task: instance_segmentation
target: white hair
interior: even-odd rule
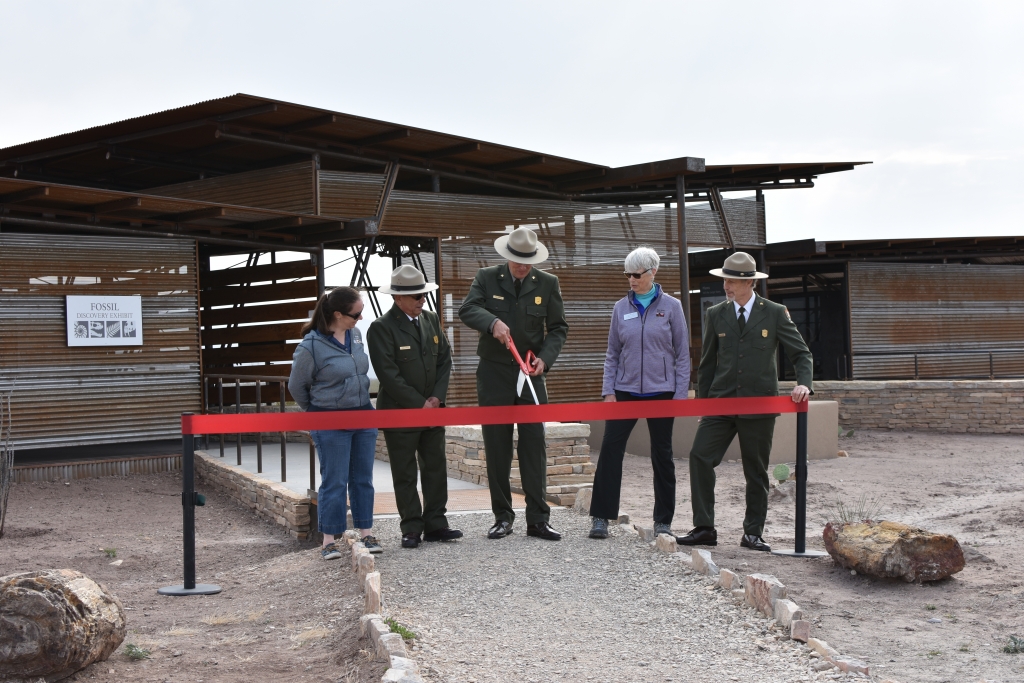
[[[660,257],[653,248],[642,246],[635,249],[626,256],[624,265],[626,272],[639,272],[651,269],[657,269],[660,264]]]

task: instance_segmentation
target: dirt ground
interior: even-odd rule
[[[45,568],[72,568],[83,572],[119,597],[126,610],[128,633],[123,645],[108,661],[94,664],[65,680],[233,683],[240,681],[336,681],[344,683],[379,681],[385,666],[369,660],[356,636],[364,598],[346,559],[324,563],[314,545],[292,540],[282,529],[260,519],[223,496],[207,490],[207,506],[196,508],[198,582],[220,584],[223,593],[205,597],[168,597],[157,595],[157,587],[182,583],[180,474],[172,473],[42,484],[15,484],[11,490],[5,535],[0,541],[0,576]],[[123,653],[128,643],[150,650],[151,658],[135,662]]]
[[[873,676],[901,681],[1024,681],[1024,654],[1008,654],[1001,651],[1012,633],[1024,637],[1024,544],[1018,539],[1024,524],[1024,441],[1021,437],[861,431],[839,441],[850,457],[810,462],[808,492],[808,547],[824,550],[821,535],[825,508],[838,498],[854,504],[863,496],[883,502],[883,518],[955,535],[965,550],[967,567],[947,580],[923,585],[851,575],[827,558],[814,560],[779,557],[739,548],[743,513],[743,477],[740,463],[723,463],[718,469],[716,520],[720,544],[711,552],[719,565],[746,573],[763,572],[777,576],[813,622],[812,633],[845,654],[871,663]],[[653,502],[651,463],[646,458],[626,457],[621,509],[643,524],[650,524]],[[765,538],[775,548],[793,548],[794,502],[772,498]],[[686,454],[677,454],[677,506],[673,529],[678,533],[689,531],[692,522]]]

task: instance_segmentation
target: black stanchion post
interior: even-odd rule
[[[207,595],[221,592],[220,586],[209,584],[196,584],[195,557],[195,505],[205,505],[205,499],[195,492],[195,437],[191,434],[182,434],[183,454],[182,469],[183,487],[182,496],[183,518],[183,549],[184,581],[182,585],[169,586],[157,589],[159,594],[172,596],[193,595]],[[192,415],[192,413],[184,413],[183,415]]]
[[[775,550],[773,554],[795,557],[818,557],[827,556],[826,552],[806,549],[806,500],[807,478],[808,428],[808,410],[796,413],[796,481],[795,542],[793,551]]]

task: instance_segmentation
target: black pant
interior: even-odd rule
[[[590,513],[592,517],[604,519],[618,519],[623,461],[627,441],[638,419],[607,420],[595,476]],[[674,418],[647,418],[651,447],[655,501],[653,518],[655,523],[671,524],[674,515],[676,479],[672,451],[672,437]],[[617,402],[673,399],[673,392],[668,392],[648,397],[636,397],[628,393],[615,391]]]

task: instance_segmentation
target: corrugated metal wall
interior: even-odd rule
[[[171,438],[180,435],[180,413],[200,409],[196,249],[194,241],[16,234],[0,234],[0,385],[14,385],[12,404],[14,447],[23,449]],[[65,295],[142,295],[144,345],[136,347],[68,347],[66,342]]]
[[[316,214],[316,186],[313,161],[295,164],[159,187],[146,190],[147,194],[173,197],[310,214]]]
[[[849,268],[849,287],[854,378],[921,378],[1024,377],[1024,302],[1019,295],[1024,289],[1024,269],[1017,266],[942,264],[850,263]]]

